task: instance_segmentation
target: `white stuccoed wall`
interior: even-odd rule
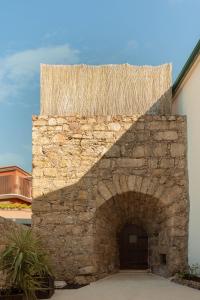
[[[200,57],[199,57],[192,69],[187,75],[185,82],[179,92],[175,95],[172,110],[172,111],[175,114],[187,115],[188,151],[188,159],[189,181],[190,210],[189,235],[189,264],[198,263],[200,264]]]

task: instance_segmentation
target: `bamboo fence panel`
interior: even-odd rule
[[[41,64],[41,115],[78,115],[82,116],[105,115],[122,115],[143,114],[147,113],[154,114],[171,114],[171,64],[166,64],[158,66],[135,66],[126,64],[118,65],[103,65],[99,66],[81,65],[45,65]]]

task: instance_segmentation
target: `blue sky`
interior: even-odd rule
[[[168,62],[173,62],[173,75],[175,79],[200,36],[200,0],[194,0],[28,0],[0,0],[0,130],[0,165],[17,164],[31,172],[31,115],[39,113],[39,63],[65,64],[84,63],[90,64],[127,63],[139,65],[144,64],[155,65]]]

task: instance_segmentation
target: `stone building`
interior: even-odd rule
[[[17,166],[8,166],[4,167],[0,167],[0,217],[1,217],[15,221],[17,223],[31,226],[31,211],[32,193],[31,189],[32,185],[31,180],[31,174],[21,168]]]
[[[149,268],[155,273],[168,276],[184,268],[187,264],[188,222],[188,212],[189,208],[186,153],[187,149],[186,134],[186,120],[184,116],[171,115],[171,65],[155,67],[137,67],[125,65],[96,67],[82,66],[43,66],[41,82],[41,115],[33,117],[33,226],[43,238],[45,247],[51,257],[57,279],[73,279],[79,282],[89,282],[105,276],[122,268]]]

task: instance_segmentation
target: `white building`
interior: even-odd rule
[[[173,86],[173,114],[187,115],[188,156],[189,186],[190,208],[189,235],[189,264],[200,263],[200,39],[199,41],[188,59],[176,81]]]

